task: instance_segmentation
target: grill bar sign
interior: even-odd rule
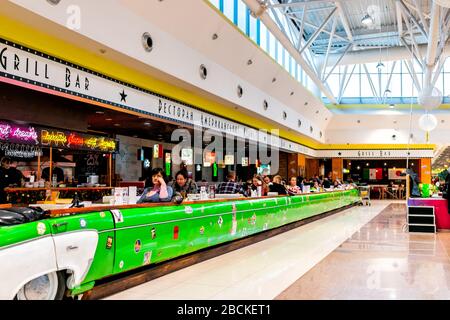
[[[27,125],[19,125],[3,121],[0,121],[0,142],[4,143],[15,144],[31,145],[43,147],[54,147],[68,149],[105,152],[116,152],[118,143],[117,140],[105,137],[96,136],[80,133],[55,129],[44,128]]]

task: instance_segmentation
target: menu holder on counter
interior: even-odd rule
[[[117,205],[121,205],[125,204],[125,197],[128,190],[127,188],[114,188],[114,193],[113,191],[114,199],[114,204]]]
[[[128,204],[136,204],[138,199],[137,194],[137,187],[135,186],[129,186],[128,189]]]

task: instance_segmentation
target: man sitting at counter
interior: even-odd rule
[[[239,193],[245,195],[243,196],[247,196],[247,195],[242,186],[242,185],[236,182],[236,176],[235,172],[231,171],[227,174],[227,181],[225,182],[220,183],[218,187],[218,194],[237,194]]]
[[[2,204],[7,202],[6,192],[3,190],[7,187],[21,187],[23,180],[23,176],[21,172],[16,168],[11,166],[13,161],[8,157],[4,157],[1,159],[0,176],[0,203]]]
[[[173,188],[166,185],[167,178],[163,169],[161,168],[154,168],[151,173],[152,179],[152,186],[148,188],[144,189],[144,191],[137,203],[156,202],[166,202],[171,201],[173,193]]]

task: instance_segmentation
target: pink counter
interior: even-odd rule
[[[408,206],[435,206],[435,213],[436,229],[450,229],[450,215],[448,212],[448,207],[447,200],[442,198],[408,198]]]

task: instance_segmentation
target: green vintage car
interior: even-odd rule
[[[0,299],[60,299],[65,295],[76,296],[93,288],[97,280],[129,270],[156,263],[193,252],[203,248],[227,242],[359,202],[360,198],[356,189],[294,196],[286,196],[224,200],[215,200],[177,204],[143,204],[114,207],[99,207],[68,209],[56,211],[41,212],[28,208],[16,208],[0,210]]]

